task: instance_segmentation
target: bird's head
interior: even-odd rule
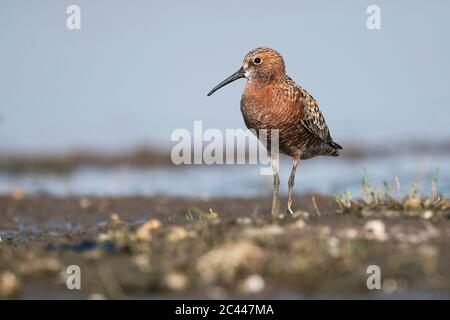
[[[285,65],[282,56],[276,51],[274,49],[261,47],[252,50],[245,56],[242,67],[236,72],[212,89],[208,94],[209,97],[211,95],[216,91],[226,85],[236,80],[245,77],[250,82],[263,82],[267,83],[277,78],[284,77],[285,73]]]

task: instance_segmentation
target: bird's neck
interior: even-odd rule
[[[271,108],[277,100],[280,95],[277,89],[277,82],[275,81],[266,82],[254,81],[249,81],[246,86],[242,98],[243,103],[244,101],[245,108],[250,109],[265,113]]]
[[[272,94],[276,93],[277,89],[282,87],[282,79],[277,78],[261,79],[249,79],[246,86],[244,91],[244,95],[251,96],[264,95],[269,96]]]

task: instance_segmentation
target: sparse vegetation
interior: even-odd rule
[[[448,217],[448,212],[450,209],[450,200],[438,193],[436,185],[439,173],[437,169],[431,183],[431,196],[420,195],[417,182],[412,184],[406,197],[401,197],[400,182],[398,178],[394,178],[394,184],[397,190],[397,196],[393,195],[391,184],[385,180],[384,185],[385,191],[374,187],[370,183],[369,178],[365,173],[362,184],[362,199],[355,199],[352,195],[350,191],[335,195],[336,203],[338,204],[340,212],[359,212],[366,215],[375,214],[381,215],[386,214],[392,214],[392,210],[396,211],[401,215],[409,216],[414,215],[420,215],[431,210],[438,216]]]
[[[366,176],[363,180],[361,199],[356,198],[349,192],[336,196],[336,200],[318,195],[306,195],[296,199],[301,206],[293,216],[286,214],[276,218],[271,217],[269,211],[258,208],[270,208],[270,199],[222,199],[200,200],[158,197],[152,198],[64,198],[4,197],[0,199],[0,280],[0,294],[6,296],[31,297],[42,290],[66,297],[191,297],[316,297],[322,294],[342,296],[347,294],[375,297],[381,294],[420,292],[425,295],[447,294],[450,290],[450,251],[448,247],[450,232],[450,201],[434,192],[429,196],[421,196],[415,188],[404,198],[398,197],[399,181],[395,179],[394,188],[385,182],[383,192],[371,186]],[[80,265],[83,276],[83,291],[68,291],[65,286],[65,267],[72,264]],[[379,265],[382,271],[384,291],[369,291],[366,286],[366,267],[372,264]],[[62,227],[48,222],[62,220],[71,221],[72,227]],[[33,227],[20,232],[17,226],[31,219]]]

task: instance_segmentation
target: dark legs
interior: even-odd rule
[[[291,214],[293,214],[292,208],[291,207],[293,202],[292,193],[295,180],[295,176],[297,167],[300,161],[300,157],[294,157],[293,161],[293,165],[291,173],[289,178],[288,185],[288,200],[287,207],[288,207],[287,211]]]
[[[274,187],[273,198],[271,215],[275,217],[279,215],[280,211],[279,193],[279,189],[280,181],[278,172],[279,160],[280,159],[276,159],[272,158],[271,162],[272,162],[273,175],[274,179]]]

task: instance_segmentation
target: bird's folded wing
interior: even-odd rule
[[[290,77],[286,75],[285,80],[290,88],[296,88],[295,91],[298,95],[299,99],[298,100],[299,106],[303,111],[304,115],[300,122],[303,127],[309,132],[316,137],[320,139],[325,143],[337,149],[343,149],[340,145],[334,142],[330,134],[328,127],[315,99],[303,88],[295,83]]]
[[[326,143],[332,144],[333,142],[330,133],[324,118],[315,100],[311,97],[306,96],[305,98],[300,100],[301,103],[304,103],[304,116],[301,123],[310,133],[324,141]]]

